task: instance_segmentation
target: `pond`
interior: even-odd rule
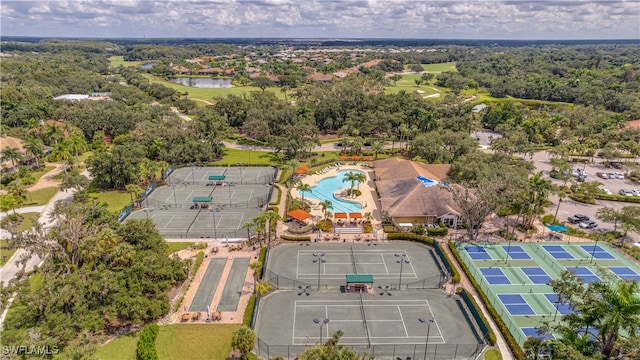
[[[143,69],[149,69],[155,66],[156,65],[158,64],[154,62],[155,63],[146,63],[140,66]]]
[[[200,88],[230,88],[234,86],[231,83],[232,78],[205,78],[183,77],[176,77],[174,78],[170,78],[169,81],[186,86]]]

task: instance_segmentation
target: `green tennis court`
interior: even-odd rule
[[[561,320],[563,315],[571,313],[569,306],[559,301],[550,284],[553,279],[559,279],[563,271],[570,270],[586,282],[601,281],[606,278],[640,280],[640,267],[606,243],[584,242],[576,243],[544,242],[542,243],[524,243],[458,244],[457,249],[470,271],[511,331],[515,339],[522,345],[528,336],[554,336],[538,334],[538,327],[544,323],[552,324]]]

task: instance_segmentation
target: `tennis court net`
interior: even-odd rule
[[[370,348],[371,346],[370,336],[367,323],[364,307],[362,295],[362,291],[360,291],[359,295],[361,314],[362,316],[364,329],[366,334],[367,342],[367,348]]]
[[[354,275],[355,274],[357,274],[357,270],[355,258],[353,250],[353,246],[351,246],[350,249],[351,257],[353,268]]]

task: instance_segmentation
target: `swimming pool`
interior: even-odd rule
[[[365,172],[354,170],[339,170],[336,176],[321,179],[318,184],[312,187],[310,192],[304,192],[304,198],[312,198],[319,201],[331,200],[333,207],[332,212],[359,212],[362,208],[359,203],[353,202],[335,197],[334,193],[341,189],[346,189],[350,188],[351,184],[350,182],[343,182],[344,176],[347,172],[361,173]],[[354,182],[354,186],[357,187],[358,182]]]

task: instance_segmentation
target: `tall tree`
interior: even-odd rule
[[[13,171],[17,171],[16,161],[17,162],[22,161],[23,157],[23,156],[18,149],[9,147],[8,147],[4,149],[3,149],[1,153],[0,160],[5,161],[10,161],[12,165],[12,169]]]
[[[38,138],[34,137],[28,137],[24,145],[25,150],[27,154],[33,156],[36,162],[36,168],[40,168],[39,157],[44,154],[44,145],[42,141]]]
[[[247,359],[247,354],[254,348],[256,338],[255,334],[252,329],[246,326],[242,326],[235,330],[232,335],[232,340],[231,344],[232,348],[239,350],[241,354],[242,360]]]

